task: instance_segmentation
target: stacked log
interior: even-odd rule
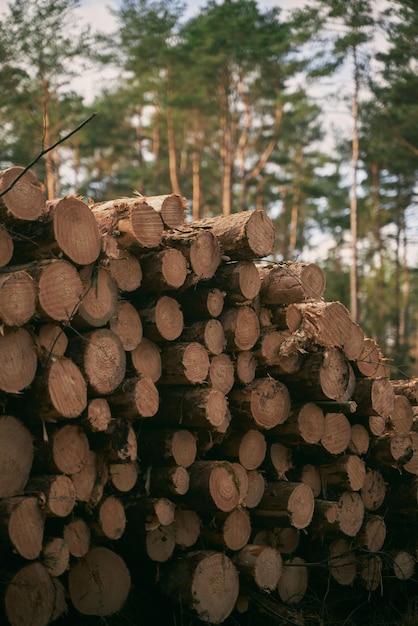
[[[388,364],[375,341],[366,337],[341,303],[325,301],[325,275],[316,263],[272,262],[274,226],[263,210],[185,223],[185,200],[174,195],[127,198],[89,205],[75,196],[48,202],[39,199],[40,183],[28,172],[0,198],[0,322],[0,388],[3,410],[0,419],[0,542],[4,583],[2,587],[4,620],[13,626],[46,625],[69,613],[69,621],[85,616],[108,617],[122,610],[145,570],[155,593],[204,622],[215,624],[255,611],[263,620],[266,612],[304,625],[304,600],[310,587],[317,592],[322,569],[349,598],[354,589],[367,594],[413,577],[418,544],[413,534],[398,532],[417,526],[418,438],[414,407],[418,405],[417,381],[391,381]],[[7,189],[23,168],[11,168],[0,174],[0,190]]]

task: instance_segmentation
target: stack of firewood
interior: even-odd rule
[[[415,533],[399,533],[399,528],[417,527],[418,430],[413,408],[418,404],[418,381],[391,380],[389,364],[372,338],[367,338],[342,304],[324,300],[325,276],[317,264],[267,261],[274,251],[274,225],[264,211],[250,211],[186,223],[184,199],[175,195],[123,198],[93,205],[73,196],[45,202],[41,184],[32,173],[15,166],[0,173],[0,207],[0,402],[0,537],[4,618],[11,626],[48,625],[69,610],[85,616],[110,616],[124,609],[135,577],[149,571],[162,597],[184,604],[202,621],[222,624],[232,612],[243,613],[262,595],[276,613],[303,625],[303,600],[311,583],[313,563],[326,564],[329,575],[349,595],[356,586],[370,593],[394,578],[406,580],[413,576],[418,543]]]

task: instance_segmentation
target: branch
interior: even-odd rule
[[[94,112],[86,119],[74,129],[66,135],[47,148],[42,150],[20,173],[9,185],[7,188],[0,192],[0,197],[1,197],[11,190],[18,180],[23,177],[26,172],[37,163],[42,156],[51,151],[59,145],[64,142],[88,123],[91,119],[97,115],[97,112]]]

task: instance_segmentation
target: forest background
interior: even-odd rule
[[[292,260],[317,262],[327,274],[326,300],[343,301],[366,334],[377,341],[384,355],[391,359],[393,379],[418,375],[418,224],[417,201],[418,149],[418,8],[416,0],[313,0],[283,1],[225,0],[184,4],[178,0],[112,0],[112,5],[74,0],[0,0],[0,169],[26,164],[95,113],[88,124],[34,163],[33,170],[44,183],[48,199],[72,193],[97,201],[126,196],[177,193],[187,198],[189,219],[262,207],[276,224],[275,261]]]

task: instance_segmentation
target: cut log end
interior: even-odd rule
[[[191,552],[171,566],[164,582],[165,593],[175,601],[180,601],[196,612],[199,619],[210,624],[219,624],[226,620],[233,610],[238,597],[239,587],[238,572],[229,557],[221,553],[207,550]]]
[[[32,221],[38,219],[41,215],[45,205],[45,201],[41,183],[37,179],[35,174],[30,170],[26,172],[22,175],[24,168],[19,166],[14,166],[0,172],[0,193],[6,189],[13,183],[13,187],[3,195],[0,201],[0,206],[4,206],[6,210],[6,217],[11,216],[16,219]],[[14,183],[19,175],[21,177]]]
[[[68,580],[70,598],[76,609],[83,615],[108,616],[119,612],[125,604],[131,585],[130,574],[124,561],[118,554],[105,547],[94,547],[85,556],[71,567]]]
[[[101,248],[101,238],[96,220],[88,205],[79,199],[73,196],[69,196],[62,199],[56,203],[54,209],[55,213],[54,218],[54,236],[64,254],[77,265],[87,265],[94,262],[98,258]]]
[[[38,562],[34,562],[24,566],[15,574],[10,582],[7,586],[4,599],[6,616],[9,624],[13,626],[45,626],[52,621],[56,597],[56,590],[51,577],[44,565]]]

